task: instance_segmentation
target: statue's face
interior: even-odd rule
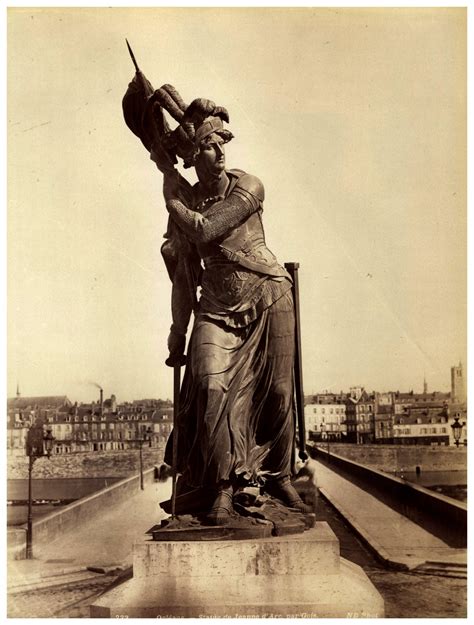
[[[200,145],[200,150],[196,158],[195,165],[197,173],[199,178],[214,178],[219,177],[225,168],[225,160],[224,139],[214,132],[206,138]]]

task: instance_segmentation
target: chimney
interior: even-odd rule
[[[104,389],[100,388],[100,406],[99,413],[102,417],[103,413],[103,390]]]

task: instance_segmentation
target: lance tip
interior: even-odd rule
[[[127,38],[125,38],[125,39],[129,53],[136,70],[136,72],[139,72],[140,71],[134,55],[130,45]]]

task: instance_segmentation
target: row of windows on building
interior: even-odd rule
[[[79,415],[59,415],[55,420],[60,421],[67,423],[76,422],[74,423],[89,422],[100,422],[111,421],[110,416],[107,419],[107,415],[87,415],[83,416]],[[118,414],[114,420],[125,421],[146,421],[151,419],[150,415],[145,413],[140,414]]]
[[[419,432],[420,435],[427,434],[436,434],[438,433],[445,434],[449,433],[446,427],[438,428],[420,428]],[[394,436],[401,435],[408,435],[412,434],[411,428],[398,428],[394,427]]]
[[[344,414],[345,412],[345,407],[343,408],[339,408],[335,407],[337,408],[329,408],[328,410],[328,414]],[[313,409],[313,413],[316,414],[318,413],[325,414],[326,412],[325,408],[323,407],[319,409],[315,407]]]
[[[429,423],[447,423],[447,421],[446,417],[432,417],[429,419]],[[400,418],[395,421],[396,424],[401,424],[405,423],[403,418]],[[416,424],[420,424],[424,422],[421,418],[417,418],[416,420]]]
[[[315,419],[311,418],[311,416],[306,419],[308,425],[319,423],[326,424],[337,424],[339,425],[344,424],[345,420],[345,416],[343,415],[339,415],[341,416],[334,416],[330,419],[323,417],[319,419]]]
[[[146,425],[126,424],[108,422],[110,423],[96,423],[84,429],[76,429],[73,431],[86,431],[111,430],[111,431],[115,430],[119,431],[124,430],[129,430],[133,431],[146,429]],[[53,432],[72,432],[72,427],[68,424],[61,423],[57,424],[51,424],[50,426],[53,430]],[[155,424],[155,430],[167,429],[169,426],[169,422],[164,422],[161,424]],[[148,423],[153,425],[153,421]]]
[[[358,414],[359,420],[367,422],[369,420],[373,418],[373,414],[370,414],[370,409],[367,414],[362,413]],[[431,417],[429,420],[430,423],[446,423],[447,421],[446,417]],[[403,424],[405,419],[399,418],[394,422],[397,424]],[[335,413],[336,415],[340,414],[346,416],[344,411],[341,410],[341,413],[339,413],[339,409],[335,409]],[[420,424],[424,421],[420,418],[416,418],[416,424]],[[325,417],[322,417],[320,422],[325,423]],[[342,423],[340,418],[335,420],[338,423]],[[333,409],[330,409],[329,414],[333,414]],[[312,409],[314,413],[317,413],[316,409]],[[324,408],[321,413],[324,414]]]
[[[73,453],[73,451],[96,451],[119,450],[123,450],[131,448],[126,443],[122,442],[93,442],[86,445],[80,446],[74,445],[74,447],[70,445],[66,444],[57,444],[53,449],[53,453],[56,455]]]

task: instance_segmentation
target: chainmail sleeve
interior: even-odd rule
[[[245,220],[260,208],[260,200],[250,192],[240,188],[235,188],[227,198],[216,202],[204,214],[188,209],[180,200],[174,199],[168,200],[166,204],[168,210],[173,219],[190,238],[197,243],[207,243],[222,236]]]

